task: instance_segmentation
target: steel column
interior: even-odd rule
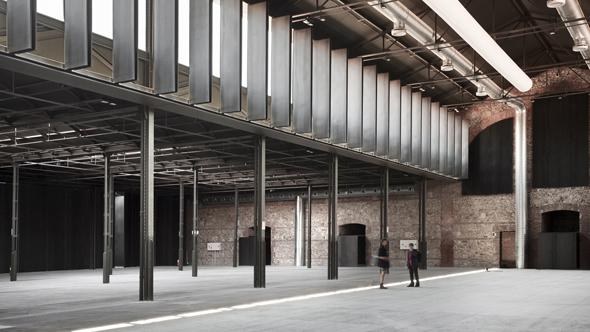
[[[9,53],[27,52],[35,49],[36,45],[36,0],[11,0],[7,2],[6,24],[7,48]]]
[[[271,64],[271,122],[272,126],[281,127],[289,126],[291,122],[291,60],[291,16],[283,16],[281,17],[273,17],[272,21]]]
[[[268,100],[267,96],[268,90],[268,63],[267,59],[268,51],[268,10],[266,1],[255,3],[250,3],[248,7],[247,34],[247,83],[248,87],[247,92],[247,116],[248,120],[266,120]]]
[[[179,271],[183,271],[184,261],[184,184],[181,179],[179,182],[179,232],[178,234],[179,238],[178,259],[178,263],[177,261]]]
[[[427,252],[426,229],[426,200],[427,192],[426,179],[423,179],[418,183],[419,189],[419,248],[421,254],[420,269],[427,269]]]
[[[306,260],[307,268],[311,268],[312,254],[312,198],[312,189],[311,185],[308,185],[307,190],[307,246],[307,256]]]
[[[110,202],[110,161],[111,159],[109,154],[104,154],[104,182],[103,195],[104,199],[103,222],[103,283],[109,283],[110,279],[112,262],[111,248],[112,240],[111,218],[110,217],[111,212],[110,207],[111,203]]]
[[[191,103],[196,104],[211,102],[212,51],[212,7],[213,0],[194,0],[190,2],[189,45],[189,86]]]
[[[389,185],[389,169],[384,167],[381,179],[381,209],[380,216],[381,214],[380,233],[380,239],[388,239],[388,217]]]
[[[17,277],[19,261],[18,245],[19,227],[19,165],[15,162],[13,165],[12,192],[12,218],[11,241],[11,254],[10,277],[10,281],[16,281]]]
[[[237,187],[235,188],[234,199],[234,211],[235,217],[234,231],[234,235],[233,262],[233,267],[237,267],[238,265],[238,249],[239,243],[238,239],[239,217],[239,191]]]
[[[192,266],[192,276],[197,278],[198,272],[198,171],[195,166],[193,169],[193,181],[192,212],[192,233],[191,231],[192,239],[192,256],[191,260]]]
[[[118,0],[113,2],[113,48],[112,52],[113,74],[113,82],[118,83],[131,81],[135,81],[137,78],[138,19],[138,8],[137,4],[138,0]]]
[[[109,214],[109,223],[110,227],[109,238],[109,252],[108,252],[110,264],[109,267],[109,274],[112,275],[113,273],[113,269],[115,265],[114,258],[114,241],[115,227],[114,210],[115,202],[114,181],[114,177],[111,170],[109,170]],[[110,169],[110,162],[109,167]]]
[[[220,34],[221,38],[220,53],[220,76],[219,80],[220,88],[220,108],[222,113],[241,112],[241,74],[242,68],[241,64],[242,48],[242,0],[225,0],[220,2],[220,17],[221,23]]]
[[[329,177],[328,200],[328,280],[338,280],[338,247],[336,230],[337,228],[337,213],[338,179],[338,155],[332,155],[329,166]]]
[[[140,239],[141,243],[140,252],[140,288],[139,301],[153,301],[153,279],[154,257],[154,111],[146,106],[141,114],[141,178],[140,201],[141,206],[140,213]]]
[[[77,69],[87,67],[91,65],[92,31],[92,0],[64,0],[64,65],[65,69]]]
[[[255,158],[255,208],[254,219],[255,241],[254,285],[255,288],[265,288],[265,269],[266,265],[265,234],[264,212],[265,206],[265,175],[266,171],[265,156],[266,142],[265,137],[259,137],[256,139]]]

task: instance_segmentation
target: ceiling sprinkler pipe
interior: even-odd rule
[[[405,26],[407,34],[423,45],[434,45],[433,37],[435,33],[433,29],[400,2],[391,2],[384,4],[384,7],[378,6],[374,6],[373,8],[389,19],[395,24],[399,24],[400,21],[405,21]],[[474,64],[455,48],[448,44],[437,32],[437,39],[439,42],[437,46],[428,46],[429,50],[443,61],[449,59],[452,61],[453,67],[461,76],[472,76],[474,73]],[[502,89],[492,80],[485,75],[479,75],[478,78],[470,78],[469,80],[475,87],[484,86],[489,96],[496,99],[504,97]],[[479,73],[480,69],[475,66],[475,72]],[[375,5],[379,2],[373,1]]]
[[[587,46],[590,41],[590,27],[587,22],[584,14],[581,8],[580,3],[576,0],[568,0],[563,6],[555,8],[559,14],[575,44],[578,41],[582,41],[586,46],[586,48],[577,48],[585,61],[590,70],[590,50],[588,50]]]

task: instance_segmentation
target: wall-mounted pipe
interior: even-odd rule
[[[506,104],[515,109],[514,134],[514,152],[515,174],[514,178],[515,184],[515,199],[516,259],[516,266],[520,269],[525,268],[525,248],[526,244],[527,222],[528,201],[527,178],[526,170],[527,166],[526,122],[526,109],[524,104],[521,99],[516,98],[507,100]]]

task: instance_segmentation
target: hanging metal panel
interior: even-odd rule
[[[362,144],[362,118],[363,96],[363,75],[362,58],[353,58],[348,59],[347,96],[347,104],[348,108],[347,117],[347,137],[348,147],[353,148],[360,148]]]
[[[421,115],[421,119],[422,123],[421,130],[421,161],[420,165],[425,168],[430,169],[430,160],[431,144],[430,140],[431,128],[431,97],[422,97]]]
[[[400,160],[401,152],[401,86],[399,80],[394,80],[389,82],[389,158],[396,160]]]
[[[401,140],[400,138],[401,146],[401,161],[407,163],[411,161],[412,153],[412,97],[411,88],[407,86],[403,86],[401,89]]]
[[[291,108],[291,16],[272,17],[271,54],[271,125],[277,127],[285,127],[290,126]]]
[[[7,33],[7,48],[9,53],[27,52],[35,49],[36,45],[36,0],[7,0],[7,18],[6,27]]]
[[[467,120],[462,120],[462,131],[461,138],[462,142],[461,147],[462,147],[461,158],[461,173],[460,177],[463,179],[468,179],[469,149],[469,125]]]
[[[419,92],[412,92],[411,113],[412,111],[411,120],[411,163],[414,165],[421,165],[421,147],[422,149],[421,140],[422,114],[422,94]]]
[[[362,118],[362,151],[367,152],[374,152],[376,145],[376,123],[377,101],[377,68],[375,64],[370,66],[364,66],[363,71]]]
[[[211,103],[212,54],[212,4],[213,0],[191,0],[190,5],[189,14],[190,18],[189,27],[189,65],[189,81],[190,101],[192,104]]]
[[[247,63],[247,82],[248,120],[267,120],[267,95],[268,87],[267,76],[268,61],[267,63],[268,45],[268,19],[267,2],[263,1],[258,3],[253,3],[248,6],[248,27],[247,32],[248,36]]]
[[[376,125],[376,154],[380,156],[387,156],[389,147],[389,73],[379,73],[377,76],[377,102]]]
[[[347,139],[347,65],[348,61],[347,56],[347,49],[337,49],[331,51],[330,95],[330,132],[331,142],[334,144],[346,143]]]
[[[429,169],[435,171],[439,171],[440,164],[439,163],[440,137],[440,107],[439,102],[433,102],[431,105],[431,115],[430,148],[430,162]]]
[[[92,4],[92,0],[64,0],[64,63],[65,69],[77,69],[90,66],[91,56],[92,12],[91,14]]]
[[[459,177],[461,176],[462,156],[461,158],[462,150],[462,138],[461,140],[462,132],[462,117],[457,114],[455,117],[454,131],[455,133],[455,140],[454,163],[454,169],[453,176]]]
[[[224,0],[220,2],[221,33],[220,56],[220,79],[221,113],[241,112],[241,60],[242,10],[242,0]]]
[[[445,174],[451,176],[455,173],[454,169],[455,163],[455,112],[448,112],[447,115],[447,164]]]
[[[312,126],[314,137],[321,139],[330,137],[330,52],[330,39],[321,39],[319,40],[313,40],[312,61]]]
[[[439,108],[439,168],[439,172],[446,174],[447,164],[447,158],[448,154],[447,150],[448,142],[448,113],[447,108],[443,106]]]
[[[177,53],[178,45],[178,0],[153,0],[154,10],[154,15],[153,74],[153,84],[154,93],[161,94],[171,93],[177,91],[178,65],[178,57]]]
[[[293,30],[293,57],[292,80],[292,90],[293,110],[292,114],[293,126],[296,133],[307,133],[311,132],[311,128],[312,84],[312,32],[309,28],[307,29]]]
[[[119,0],[113,2],[113,82],[117,83],[135,81],[137,76],[138,20],[138,13],[137,0]]]

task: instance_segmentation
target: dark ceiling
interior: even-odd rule
[[[390,36],[385,35],[391,30],[392,23],[366,3],[370,1],[334,0],[284,0],[272,1],[271,14],[276,15],[290,14],[300,18],[305,17],[313,21],[316,36],[329,36],[337,47],[347,47],[352,55],[364,55],[390,50],[392,55],[387,59],[375,60],[381,71],[389,71],[393,79],[400,79],[402,83],[425,88],[425,93],[444,104],[453,104],[479,100],[475,95],[475,87],[464,78],[454,73],[449,74],[438,72],[441,60],[424,47],[408,36],[395,40]],[[545,0],[461,0],[464,6],[517,64],[531,76],[552,67],[563,66],[586,67],[580,54],[572,51],[572,40],[556,10],[547,8]],[[414,0],[399,0],[414,13],[442,34],[444,38],[461,52],[501,87],[509,89],[511,85],[505,81],[451,29],[422,1]],[[584,13],[590,13],[590,1],[580,1]],[[383,0],[383,2],[392,2],[396,0]]]

